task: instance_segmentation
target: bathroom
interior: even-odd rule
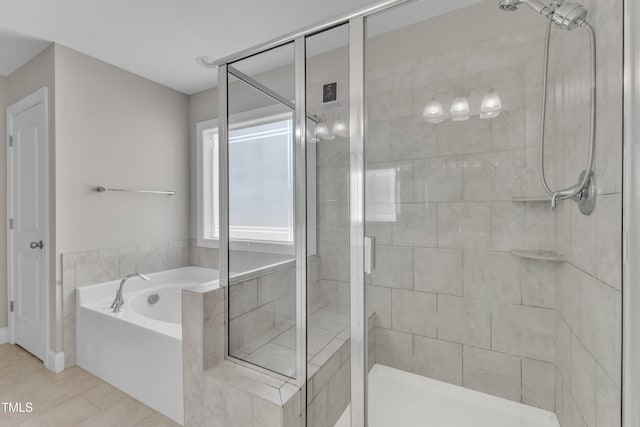
[[[0,216],[6,225],[0,232],[0,339],[0,425],[279,426],[377,426],[640,427],[640,376],[635,365],[640,341],[633,305],[636,297],[638,181],[634,143],[640,140],[637,47],[640,7],[632,1],[537,2],[512,0],[284,2],[256,4],[250,18],[240,5],[155,5],[156,19],[139,26],[146,7],[118,2],[91,11],[72,1],[58,7],[40,2],[37,20],[51,17],[49,26],[28,26],[29,6],[12,1],[0,23],[0,38],[13,48],[0,61],[0,102],[8,112],[0,130],[8,138],[0,157],[7,171],[0,175]]]

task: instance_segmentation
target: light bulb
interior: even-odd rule
[[[338,136],[343,137],[347,137],[349,132],[346,122],[342,119],[339,118],[334,121],[332,128],[332,133]]]
[[[317,122],[315,132],[317,137],[323,140],[330,140],[334,138],[334,137],[329,130],[329,129],[328,125],[324,122]]]
[[[443,121],[444,112],[442,104],[439,101],[435,100],[428,103],[425,107],[423,111],[423,115],[427,120],[428,122],[433,123],[439,123]]]
[[[451,106],[450,111],[453,121],[461,121],[468,120],[470,111],[469,104],[468,100],[464,97],[458,97],[454,99],[454,100]]]
[[[327,124],[324,122],[318,122],[315,129],[316,135],[320,137],[328,134],[329,132]]]
[[[481,118],[492,118],[497,117],[502,109],[502,105],[501,100],[498,94],[492,89],[490,92],[485,95],[481,103]]]

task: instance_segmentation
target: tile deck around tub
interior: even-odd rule
[[[176,423],[82,369],[76,366],[55,374],[45,368],[42,362],[18,346],[4,343],[0,348],[0,402],[22,403],[24,409],[27,402],[33,404],[31,413],[6,412],[0,405],[0,425],[28,427],[33,426],[88,426],[113,425],[139,427],[145,426],[162,427],[178,427]]]
[[[346,341],[349,337],[349,313],[339,312],[336,306],[326,305],[309,316],[307,337],[308,359],[310,366],[309,377],[330,358]],[[284,330],[274,329],[259,339],[245,346],[237,355],[249,362],[291,377],[295,375],[296,337],[296,330],[294,326]]]

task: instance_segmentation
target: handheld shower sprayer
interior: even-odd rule
[[[544,51],[543,85],[540,133],[540,177],[543,188],[551,197],[551,207],[555,210],[557,201],[570,199],[577,202],[581,213],[589,216],[595,208],[596,196],[596,183],[593,169],[595,152],[596,118],[596,45],[595,32],[592,26],[586,20],[588,12],[582,5],[562,0],[553,0],[550,4],[546,5],[539,0],[500,0],[499,9],[506,11],[515,11],[524,3],[548,20],[546,32]],[[590,69],[591,82],[590,87],[590,142],[588,155],[587,168],[580,173],[577,184],[560,190],[552,190],[547,182],[544,165],[545,155],[544,149],[545,143],[545,130],[547,111],[547,95],[549,71],[549,56],[551,28],[554,23],[560,28],[566,30],[573,30],[577,28],[585,28],[589,35],[591,64]]]

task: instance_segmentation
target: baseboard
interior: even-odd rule
[[[5,328],[0,328],[0,344],[4,344],[8,343],[8,327],[3,327]]]
[[[60,352],[56,353],[48,350],[45,365],[46,368],[55,373],[60,372],[64,370],[64,352]]]

